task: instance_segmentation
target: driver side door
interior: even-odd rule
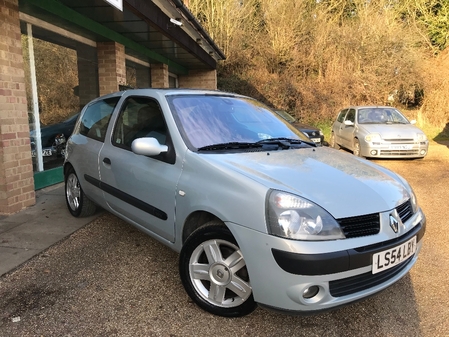
[[[163,113],[156,99],[145,97],[136,97],[130,96],[124,102],[108,143],[102,149],[99,156],[99,162],[101,181],[105,199],[112,212],[136,224],[145,231],[149,231],[173,243],[175,236],[175,190],[182,168],[179,162],[176,162],[174,148],[165,121]],[[159,143],[168,146],[169,152],[150,157],[136,154],[131,150],[132,140],[143,137],[152,137],[157,139]]]

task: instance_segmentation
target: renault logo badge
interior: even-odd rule
[[[390,226],[395,233],[398,233],[399,225],[398,221],[397,221],[391,214],[389,218]]]

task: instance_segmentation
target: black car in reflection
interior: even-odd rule
[[[318,146],[326,145],[324,142],[324,134],[320,129],[300,122],[295,118],[285,111],[281,110],[275,110],[276,114],[277,114],[297,129],[302,132],[312,141]]]
[[[61,157],[64,155],[66,141],[72,133],[77,120],[80,113],[76,113],[67,119],[59,123],[41,127],[42,154],[45,160]],[[37,146],[36,139],[36,130],[30,130],[30,140],[32,153],[32,157],[36,157],[36,150]]]

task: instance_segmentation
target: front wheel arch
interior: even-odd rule
[[[361,149],[360,142],[358,138],[354,138],[353,143],[353,154],[358,157],[362,158],[366,158],[361,154]]]
[[[206,211],[195,211],[188,216],[184,223],[182,231],[182,245],[186,241],[189,236],[196,230],[202,227],[209,222],[214,220],[221,221],[218,217],[211,213]]]

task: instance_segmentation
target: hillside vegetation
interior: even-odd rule
[[[278,109],[286,110],[304,121],[316,124],[328,124],[340,109],[348,105],[371,104],[391,104],[406,112],[410,117],[418,119],[419,124],[430,124],[442,131],[449,119],[449,54],[447,49],[449,33],[449,0],[379,0],[375,1],[355,0],[187,0],[186,4],[227,56],[226,60],[219,65],[219,89],[253,96]]]

